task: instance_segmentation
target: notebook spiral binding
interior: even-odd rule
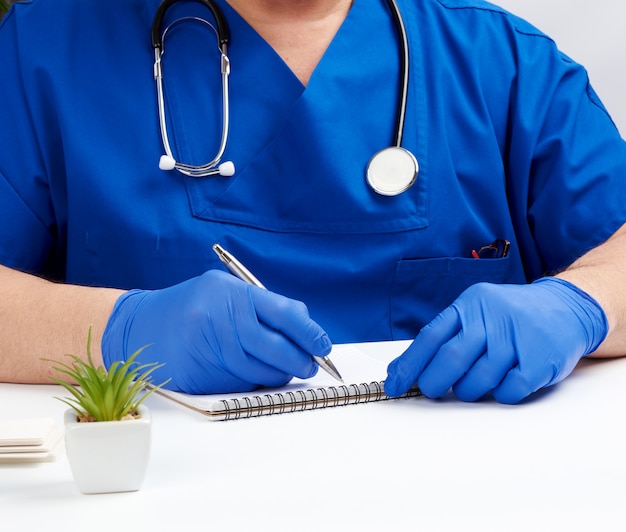
[[[384,393],[384,381],[375,381],[370,383],[366,383],[326,387],[269,394],[249,396],[222,400],[215,403],[207,414],[212,417],[222,420],[237,419],[309,410],[334,406],[339,406],[393,399]],[[406,393],[396,399],[420,396],[422,395],[418,387],[414,386]]]

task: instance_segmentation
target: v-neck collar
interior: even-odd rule
[[[351,42],[342,34],[351,32],[350,27],[355,25],[354,19],[360,16],[354,12],[361,10],[361,16],[365,12],[360,2],[354,2],[342,23],[335,34],[312,72],[308,84],[304,85],[276,50],[243,17],[224,0],[218,0],[231,27],[231,40],[233,46],[242,46],[245,54],[249,56],[251,49],[256,53],[263,53],[265,59],[273,58],[273,67],[288,71],[281,74],[281,81],[285,81],[284,77],[291,77],[300,87],[301,92],[305,92],[318,71],[324,68],[329,61],[327,56],[334,55],[334,49],[338,47],[344,50],[346,42]],[[232,53],[236,53],[235,47]]]
[[[396,31],[384,0],[371,5],[362,1],[355,1],[342,24],[312,73],[308,84],[304,86],[283,59],[263,37],[224,0],[218,0],[229,23],[231,38],[229,53],[231,60],[231,98],[232,106],[231,137],[238,139],[231,146],[235,152],[231,155],[239,161],[239,169],[243,170],[242,162],[251,160],[275,138],[291,118],[300,101],[321,102],[330,98],[350,98],[351,93],[362,93],[364,76],[370,68],[370,57],[377,51],[363,52],[377,40],[372,38],[382,31],[395,35]],[[395,74],[396,60],[395,48],[391,47],[389,64],[392,72],[389,84],[392,89],[392,102],[395,95],[397,83]],[[252,115],[257,124],[264,123],[263,127],[248,127]],[[392,124],[395,109],[393,105],[388,123]],[[241,152],[238,146],[246,146]]]

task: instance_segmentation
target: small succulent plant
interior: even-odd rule
[[[49,359],[44,360],[54,363],[53,369],[70,379],[51,377],[51,380],[66,389],[73,396],[68,398],[57,398],[75,410],[79,421],[117,421],[137,416],[137,407],[151,394],[167,382],[155,386],[151,385],[149,375],[164,364],[153,363],[141,364],[135,360],[144,348],[140,348],[124,361],[115,361],[107,371],[104,367],[95,365],[91,355],[91,328],[90,326],[87,342],[87,362],[75,355],[69,354],[65,355],[73,361],[69,364]],[[78,389],[74,383],[78,384]]]

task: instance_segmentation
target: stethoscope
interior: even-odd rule
[[[226,20],[219,6],[212,0],[197,0],[210,10],[214,18],[216,27],[207,20],[199,17],[187,16],[173,21],[161,32],[165,12],[178,0],[164,0],[158,8],[152,25],[151,36],[155,55],[154,74],[156,84],[160,131],[165,154],[160,157],[159,168],[163,170],[176,170],[190,177],[231,176],[235,174],[235,167],[232,161],[221,162],[227,143],[229,126],[229,87],[230,61],[227,54],[227,48],[230,36]],[[181,163],[175,159],[170,145],[166,119],[162,61],[165,39],[170,29],[184,21],[194,21],[208,26],[216,33],[221,60],[222,102],[222,128],[220,145],[214,159],[206,164],[199,166]],[[408,96],[409,62],[408,40],[404,23],[399,9],[395,0],[387,0],[393,16],[400,38],[400,67],[401,71],[400,100],[397,112],[395,133],[393,145],[378,152],[369,160],[366,171],[366,180],[373,190],[384,196],[395,196],[405,191],[415,183],[419,170],[418,162],[411,152],[402,147],[402,141]]]

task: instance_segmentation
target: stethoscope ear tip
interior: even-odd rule
[[[235,167],[232,161],[226,161],[218,166],[219,173],[221,176],[228,177],[233,176],[235,172]]]
[[[167,155],[163,155],[160,157],[159,164],[159,169],[167,171],[172,170],[175,168],[176,162],[173,157]]]

